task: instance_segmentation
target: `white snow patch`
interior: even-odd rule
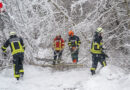
[[[42,58],[46,58],[53,57],[53,50],[51,49],[39,49],[39,51],[36,57]]]
[[[112,66],[107,66],[102,69],[101,70],[100,72],[93,76],[92,77],[88,68],[78,69],[71,70],[65,71],[56,71],[50,68],[44,68],[33,66],[25,66],[25,71],[24,80],[21,80],[17,85],[15,79],[13,76],[13,69],[5,69],[0,72],[0,81],[1,79],[0,86],[0,90],[38,90],[76,90],[130,90],[130,85],[129,87],[130,81],[130,75],[125,75],[123,70],[118,67]]]

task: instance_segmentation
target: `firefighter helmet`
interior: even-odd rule
[[[74,33],[71,29],[68,33],[69,36],[73,36],[74,34]]]
[[[100,33],[104,31],[103,30],[101,27],[98,27],[96,31],[96,32]]]
[[[10,32],[10,36],[16,35],[16,32],[12,31]]]

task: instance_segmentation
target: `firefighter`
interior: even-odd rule
[[[5,57],[6,55],[6,50],[9,45],[10,45],[11,50],[13,58],[14,70],[14,76],[18,81],[20,77],[23,77],[24,73],[23,67],[24,53],[25,48],[24,45],[22,38],[18,37],[17,38],[16,32],[10,32],[10,38],[6,41],[2,47],[3,53]]]
[[[55,65],[57,61],[58,65],[59,64],[61,60],[62,53],[64,48],[64,41],[62,37],[60,36],[62,35],[57,35],[54,39],[53,44],[54,56],[53,65]],[[57,59],[58,57],[58,61]]]
[[[3,7],[5,7],[3,3],[1,1],[0,3],[0,13],[5,12],[5,8]]]
[[[73,63],[77,64],[78,60],[79,47],[81,43],[81,42],[78,36],[74,35],[74,33],[71,29],[68,33],[69,37],[68,45],[70,50]]]
[[[103,67],[106,66],[105,55],[103,52],[103,44],[102,35],[103,29],[100,27],[98,27],[95,33],[94,38],[91,45],[91,51],[90,49],[92,56],[92,63],[91,74],[94,75],[95,73],[95,71],[97,67],[98,62],[100,62]]]

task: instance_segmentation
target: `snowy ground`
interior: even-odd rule
[[[130,73],[129,75],[125,75],[123,70],[117,67],[113,66],[108,66],[102,69],[97,75],[93,76],[90,75],[89,69],[85,68],[81,69],[77,69],[65,71],[55,71],[50,68],[44,68],[33,66],[24,66],[25,72],[24,80],[22,80],[18,83],[16,85],[16,81],[13,77],[13,69],[4,69],[4,70],[0,72],[0,90],[130,90]]]

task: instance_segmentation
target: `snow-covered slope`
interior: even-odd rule
[[[123,70],[118,67],[112,66],[110,65],[105,67],[99,72],[97,72],[97,74],[93,76],[90,75],[89,69],[85,68],[81,69],[77,69],[65,71],[64,72],[58,71],[56,71],[50,68],[45,68],[30,66],[26,65],[28,66],[25,66],[25,74],[24,79],[19,81],[20,82],[16,84],[16,80],[13,76],[13,69],[5,69],[0,72],[0,90],[130,90],[130,85],[129,87],[130,81],[130,74],[126,75]]]

